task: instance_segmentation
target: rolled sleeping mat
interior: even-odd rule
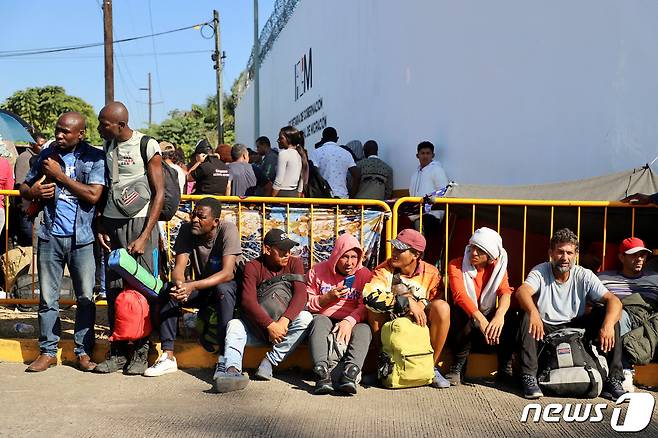
[[[108,264],[111,270],[115,272],[134,289],[142,293],[156,298],[163,289],[163,281],[153,274],[143,267],[129,254],[125,248],[121,248],[110,252],[108,259]]]

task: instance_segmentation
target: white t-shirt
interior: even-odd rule
[[[409,188],[410,197],[421,197],[438,190],[448,185],[449,182],[446,174],[440,163],[436,161],[432,161],[428,165],[421,169],[420,166],[412,175]]]
[[[146,163],[143,163],[140,148],[140,141],[144,134],[133,130],[133,134],[129,140],[117,144],[119,161],[118,169],[121,185],[125,182],[136,181],[146,173]],[[104,217],[116,219],[125,219],[126,217],[118,211],[111,197],[112,196],[108,196],[108,201],[103,212]],[[114,141],[108,145],[105,145],[107,165],[109,172],[109,182],[111,187],[112,176]],[[146,154],[148,161],[156,154],[162,154],[157,140],[151,138],[147,143]],[[133,217],[147,217],[149,204],[147,204],[142,210]]]
[[[332,195],[342,198],[349,198],[349,193],[347,187],[347,175],[348,169],[356,165],[350,153],[333,142],[326,142],[320,148],[316,149],[313,155],[314,163],[318,168],[321,175],[328,183],[332,190]]]
[[[534,267],[528,275],[524,283],[528,285],[538,295],[537,302],[537,307],[542,319],[545,323],[554,325],[566,323],[584,314],[586,305],[586,298],[598,303],[608,291],[595,274],[590,270],[577,265],[572,268],[568,280],[564,283],[558,283],[555,279],[550,262],[545,262]]]
[[[186,175],[184,170],[179,166],[173,163],[167,163],[168,165],[174,169],[177,173],[179,186],[181,191],[181,194],[185,193],[184,188],[186,180]]]

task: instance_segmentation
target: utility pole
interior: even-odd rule
[[[112,7],[112,0],[103,0],[104,41],[104,62],[105,84],[105,104],[107,104],[114,101],[114,87],[113,54],[113,30]]]
[[[214,67],[216,71],[216,88],[217,118],[218,140],[218,144],[224,144],[224,127],[223,104],[222,73],[223,68],[222,61],[224,57],[221,51],[221,46],[219,20],[219,12],[215,9],[213,12],[214,33],[215,39],[215,49],[212,58],[215,62]]]
[[[260,136],[260,102],[259,79],[260,57],[259,29],[258,22],[258,0],[254,0],[254,50],[253,64],[254,72],[253,80],[254,86],[254,140]]]
[[[147,91],[148,91],[148,124],[149,128],[151,127],[152,123],[152,104],[153,106],[152,97],[151,75],[150,71],[148,74],[148,84],[147,88],[140,88],[140,90]]]

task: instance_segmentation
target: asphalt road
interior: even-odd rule
[[[24,364],[0,363],[1,436],[16,437],[28,436],[67,437],[114,436],[128,437],[281,436],[289,437],[334,436],[421,437],[427,436],[468,437],[570,436],[585,437],[624,436],[613,431],[610,423],[614,405],[599,398],[591,403],[607,403],[602,421],[575,423],[555,422],[521,423],[520,418],[527,403],[513,388],[496,389],[491,381],[440,390],[428,387],[395,391],[372,387],[360,387],[357,396],[315,396],[310,393],[313,383],[310,375],[286,372],[269,382],[252,381],[244,391],[218,395],[211,390],[212,371],[207,369],[181,371],[158,378],[130,377],[121,374],[105,375],[85,374],[67,366],[58,366],[40,374],[24,373]],[[658,436],[658,415],[654,406],[652,421],[639,436]],[[543,408],[550,403],[577,403],[577,400],[541,398]]]

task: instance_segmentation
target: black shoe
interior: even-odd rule
[[[111,345],[106,360],[98,364],[93,370],[93,372],[98,373],[102,373],[107,374],[112,373],[123,370],[127,363],[127,359],[125,353],[125,349],[121,347]]]
[[[319,395],[323,395],[331,393],[333,390],[332,380],[328,370],[326,366],[322,362],[313,368],[313,372],[316,374],[317,378],[316,385],[314,390],[314,394]]]
[[[523,395],[526,399],[537,399],[543,396],[543,394],[538,384],[536,377],[528,374],[522,374],[521,376]]]
[[[613,377],[609,377],[604,383],[602,392],[601,397],[614,401],[615,401],[620,397],[627,392],[623,387],[622,381],[618,379]]]
[[[465,358],[464,359],[458,360],[450,366],[448,373],[444,377],[449,381],[452,386],[457,386],[461,384],[461,376],[466,362]]]
[[[341,392],[349,394],[357,394],[357,389],[356,380],[360,372],[360,368],[354,364],[347,364],[344,370],[339,384],[337,389]]]
[[[150,344],[148,340],[143,341],[138,341],[135,346],[134,352],[132,358],[129,362],[124,371],[124,374],[129,375],[141,375],[145,372],[148,367],[148,355]]]

